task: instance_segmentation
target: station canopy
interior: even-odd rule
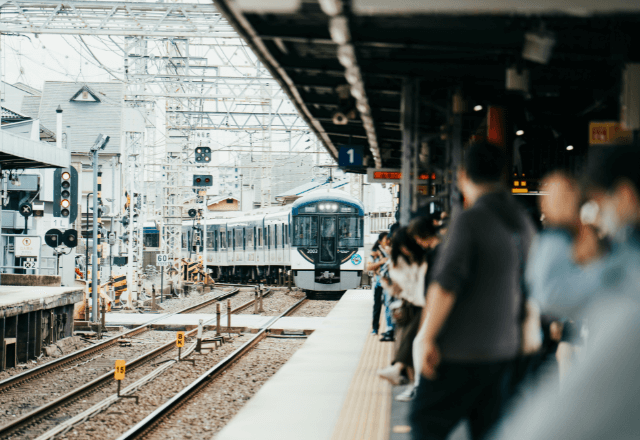
[[[550,0],[524,2],[520,0],[350,0],[219,0],[215,4],[244,38],[275,77],[332,156],[337,159],[340,145],[363,145],[366,167],[400,167],[402,135],[401,119],[403,80],[419,77],[419,132],[444,137],[452,91],[459,87],[473,109],[507,101],[527,110],[515,118],[567,128],[564,136],[570,137],[575,118],[612,119],[618,118],[621,68],[627,63],[640,62],[640,1]],[[507,88],[507,76],[512,84]]]

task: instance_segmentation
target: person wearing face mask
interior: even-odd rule
[[[617,146],[609,148],[593,155],[587,167],[582,190],[576,182],[563,174],[555,173],[546,179],[547,193],[541,204],[547,227],[536,239],[533,244],[526,272],[526,278],[531,296],[539,301],[542,311],[561,318],[580,319],[589,309],[614,297],[622,296],[640,299],[640,176],[640,152],[638,147]],[[580,201],[585,197],[591,201],[583,206],[582,213],[588,210],[590,214],[580,219]],[[594,331],[599,325],[592,320],[588,325]],[[584,222],[591,221],[595,228]]]

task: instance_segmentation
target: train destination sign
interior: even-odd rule
[[[399,169],[370,169],[367,171],[368,175],[368,179],[369,183],[377,182],[380,183],[388,182],[393,183],[400,183],[402,179],[402,171]],[[418,175],[418,181],[431,181],[436,179],[436,174],[434,173],[423,172]]]

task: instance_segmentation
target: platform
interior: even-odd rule
[[[75,303],[82,301],[83,295],[83,290],[76,287],[5,286],[0,286],[0,371],[26,362],[39,356],[45,346],[56,342],[60,339],[71,336],[73,332],[73,311]]]
[[[216,314],[181,314],[177,315],[161,314],[106,313],[106,326],[122,326],[131,327],[143,325],[150,321],[158,319],[152,326],[154,328],[172,328],[176,327],[193,328],[198,326],[199,320],[203,320],[204,323],[210,322],[209,327],[215,325]],[[324,317],[281,317],[270,327],[274,330],[305,330],[312,331],[320,327],[325,319]],[[231,325],[233,329],[257,329],[262,328],[276,316],[268,316],[248,314],[233,314],[231,318]],[[221,325],[226,328],[227,322],[226,314],[221,314]],[[160,318],[165,315],[167,318]]]
[[[0,286],[0,318],[14,316],[19,314],[58,307],[76,303],[82,301],[83,289],[76,287],[49,287],[27,286]]]
[[[277,373],[272,377],[215,438],[219,440],[246,440],[258,438],[262,440],[358,440],[384,440],[388,438],[391,395],[391,387],[376,376],[375,372],[389,363],[394,344],[380,342],[377,337],[370,335],[373,298],[371,290],[349,290],[342,298],[307,341]]]

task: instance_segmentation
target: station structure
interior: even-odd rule
[[[479,5],[474,1],[434,2],[359,0],[278,1],[220,0],[212,4],[26,1],[18,0],[0,5],[0,32],[124,36],[126,104],[140,113],[140,124],[123,131],[122,176],[127,200],[127,281],[132,301],[142,297],[139,280],[143,273],[143,226],[153,220],[161,233],[160,250],[175,266],[164,273],[179,278],[182,271],[180,251],[182,221],[188,209],[208,211],[205,196],[189,180],[202,169],[196,159],[199,130],[230,130],[244,143],[246,134],[260,132],[262,147],[274,142],[276,132],[312,131],[340,168],[352,174],[360,192],[366,174],[368,181],[399,184],[397,216],[375,216],[383,226],[395,220],[404,226],[416,212],[457,211],[462,199],[456,185],[456,169],[462,164],[466,146],[481,139],[505,148],[510,162],[506,185],[527,204],[535,204],[535,196],[545,194],[539,183],[545,173],[559,167],[578,172],[591,150],[636,142],[640,133],[640,55],[637,48],[640,6],[624,1],[594,2],[589,0],[521,3],[491,0]],[[305,345],[217,437],[223,439],[260,438],[402,438],[403,429],[390,429],[390,387],[375,378],[375,371],[386,364],[392,349],[369,336],[371,296],[365,289],[348,290],[326,320],[314,323],[314,332]],[[42,316],[50,313],[48,328],[59,325],[55,338],[66,335],[60,314],[68,313],[68,304],[51,300],[52,313],[11,300],[2,306],[2,368],[33,356],[42,345]],[[15,179],[12,169],[71,167],[70,151],[2,131],[1,162],[4,182]],[[237,66],[238,60],[252,71],[249,75],[219,76],[216,68]],[[196,48],[204,45],[228,61],[212,67]],[[147,322],[147,317],[111,315],[114,323],[133,326]],[[153,137],[158,119],[166,121],[165,143]],[[196,325],[193,317],[172,317],[171,325]],[[270,188],[271,169],[260,167],[264,188]],[[284,112],[272,103],[289,101],[296,111]],[[0,292],[20,297],[19,289],[2,284]],[[63,293],[73,303],[80,290],[67,289]],[[62,287],[37,287],[55,297]],[[273,196],[264,190],[260,204],[267,207]],[[7,236],[4,246],[17,244]]]

